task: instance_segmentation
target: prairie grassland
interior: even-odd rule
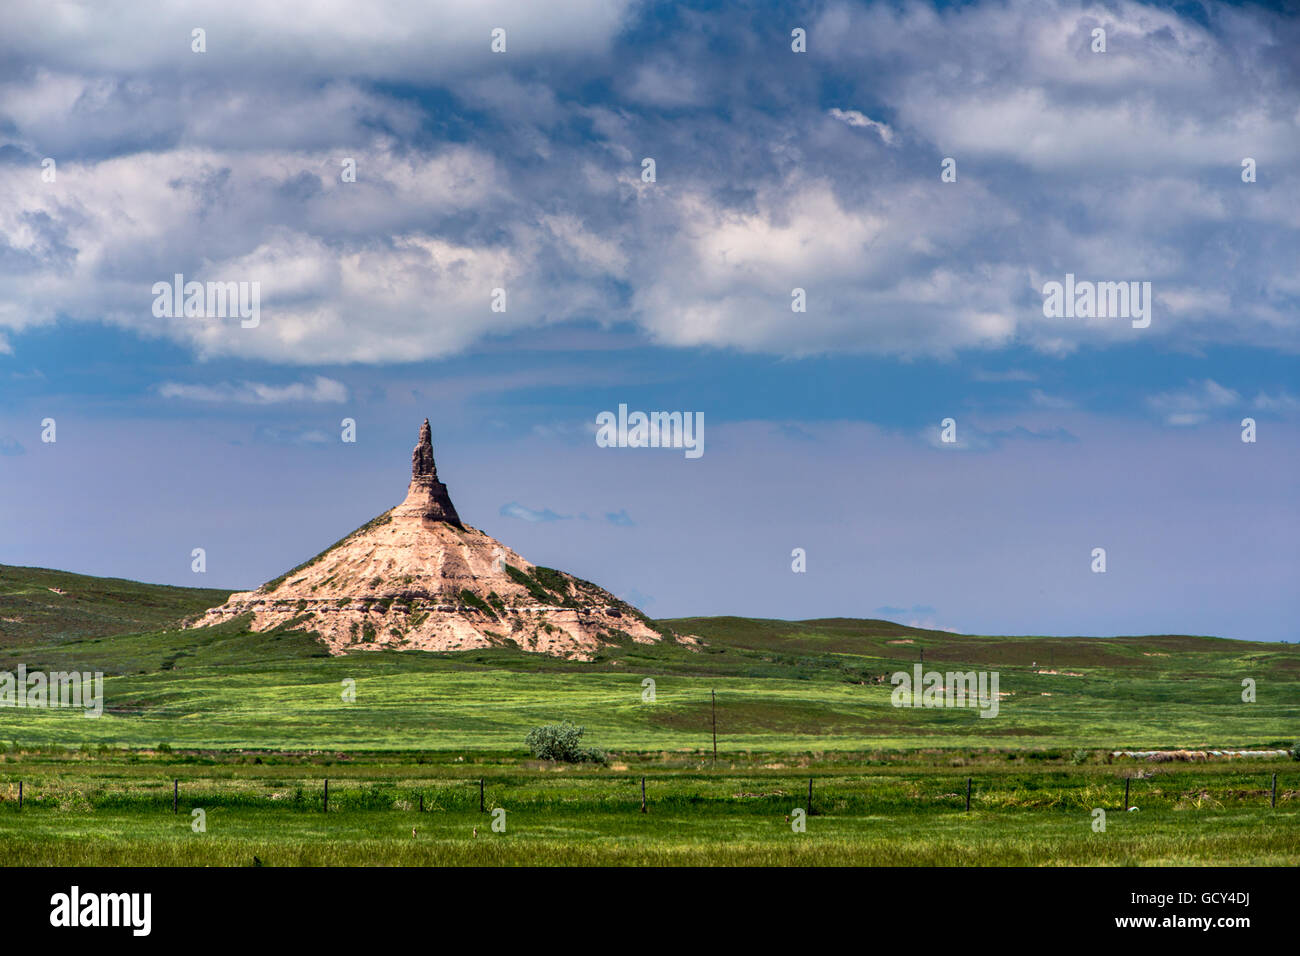
[[[0,650],[0,667],[105,672],[104,716],[87,720],[79,711],[0,708],[0,742],[18,746],[78,744],[142,747],[366,750],[456,749],[518,751],[530,727],[563,719],[585,725],[592,744],[626,751],[691,750],[710,744],[713,690],[717,692],[718,737],[726,750],[810,752],[883,748],[1226,748],[1292,745],[1300,729],[1300,647],[1201,638],[1159,637],[1107,639],[986,638],[915,631],[885,622],[771,622],[719,619],[672,623],[709,636],[702,652],[677,645],[615,647],[593,663],[560,661],[505,648],[456,654],[372,651],[330,659],[310,636],[292,631],[250,635],[237,626],[100,637]],[[922,651],[930,669],[997,671],[1002,695],[997,718],[983,718],[972,708],[912,709],[891,706],[890,673],[911,668]],[[1256,703],[1241,700],[1245,677],[1258,683]],[[354,682],[355,703],[343,700],[344,681]],[[647,678],[655,682],[653,702],[642,697]]]
[[[310,634],[285,629],[252,635],[239,620],[207,629],[178,629],[167,621],[218,603],[212,594],[0,567],[0,616],[27,622],[0,637],[0,670],[103,671],[104,716],[90,720],[76,710],[0,708],[0,863],[8,865],[250,865],[469,864],[863,864],[971,865],[1296,864],[1300,859],[1300,762],[1246,759],[1152,765],[1107,756],[1116,749],[1278,749],[1295,747],[1300,733],[1300,646],[1176,635],[1105,638],[985,637],[922,630],[882,621],[835,619],[794,622],[717,618],[663,622],[705,644],[613,645],[590,663],[557,660],[507,647],[454,654],[372,651],[331,659]],[[928,670],[995,672],[1003,695],[994,719],[969,708],[893,707],[890,676],[923,660]],[[528,759],[522,744],[530,728],[564,719],[586,726],[585,743],[611,752],[610,765],[555,766]],[[806,832],[794,833],[787,818],[808,807],[808,777],[815,789]],[[504,834],[479,807],[478,779],[486,781],[486,810],[505,809]],[[206,833],[191,832],[192,809],[206,813]],[[1126,774],[1138,812],[1122,810]],[[715,690],[719,761],[711,761]],[[172,813],[172,780],[180,779],[180,813]],[[640,813],[640,779],[647,777],[648,813]],[[1279,775],[1277,808],[1269,808],[1272,773]],[[1096,809],[1106,810],[1106,832],[1093,831]],[[971,811],[964,811],[966,777],[974,778]],[[1254,685],[1255,700],[1243,699],[1243,681]],[[105,633],[143,625],[140,633]]]
[[[9,754],[0,777],[0,865],[251,865],[256,856],[266,865],[1294,865],[1300,861],[1300,766],[1292,761],[1250,761],[1147,767],[1132,761],[1071,765],[1059,758],[1029,760],[1007,753],[846,755],[828,764],[765,754],[712,763],[700,756],[631,757],[607,767],[563,767],[486,755],[378,755],[340,759],[324,755],[121,755],[113,757],[69,754]],[[810,775],[814,794],[804,833],[790,824],[806,809]],[[1123,813],[1124,775],[1132,775],[1130,799],[1140,809]],[[1271,774],[1279,773],[1278,808],[1269,807]],[[975,780],[970,813],[964,811],[966,777]],[[191,829],[196,807],[205,814],[206,833]],[[640,813],[640,777],[646,776],[648,813]],[[172,813],[172,779],[181,780],[178,813]],[[24,807],[17,810],[16,781],[24,778]],[[1098,808],[1105,810],[1105,832],[1095,831]],[[324,778],[329,777],[329,810],[324,811]],[[479,810],[479,778],[484,780],[484,813]],[[499,817],[506,831],[491,829]]]

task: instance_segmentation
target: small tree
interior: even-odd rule
[[[551,724],[533,728],[528,734],[525,741],[526,745],[537,759],[571,762],[592,762],[607,763],[608,757],[604,752],[594,748],[581,747],[581,738],[585,729],[565,721],[558,724]]]

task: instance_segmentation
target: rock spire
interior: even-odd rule
[[[419,439],[412,455],[412,476],[406,499],[398,508],[398,514],[417,515],[425,520],[445,522],[459,528],[462,524],[445,485],[438,478],[433,454],[430,423],[426,417],[420,428]]]
[[[668,638],[695,647],[699,640],[658,628],[641,612],[600,587],[559,570],[534,565],[502,542],[461,522],[434,464],[430,423],[424,421],[412,457],[412,476],[405,501],[366,523],[322,553],[255,590],[236,593],[192,623],[201,627],[243,618],[249,631],[264,632],[284,628],[312,633],[333,654],[383,649],[443,652],[505,648],[589,661],[610,645],[652,644]]]

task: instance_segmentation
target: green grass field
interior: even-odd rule
[[[723,618],[664,621],[673,631],[703,637],[705,647],[618,645],[591,663],[565,662],[508,649],[452,654],[369,652],[331,659],[309,635],[290,631],[248,635],[237,621],[205,630],[178,630],[174,622],[221,601],[226,595],[0,566],[0,669],[104,671],[104,715],[90,720],[76,710],[0,708],[0,863],[14,865],[267,864],[962,864],[1294,864],[1300,861],[1300,762],[1279,757],[1156,764],[1108,756],[1113,749],[1290,749],[1300,735],[1300,647],[1199,637],[1059,638],[964,636],[860,619],[786,622]],[[980,718],[974,709],[893,707],[889,673],[910,669],[923,653],[926,669],[997,671],[1003,695],[996,718]],[[566,719],[587,727],[586,742],[611,752],[609,765],[558,766],[532,760],[522,744],[529,728]],[[488,807],[507,810],[504,834],[479,809],[478,779],[486,780]],[[807,806],[808,777],[814,778],[813,814],[796,834],[785,817]],[[192,833],[190,808],[206,812],[207,833]],[[1122,812],[1124,776],[1131,780],[1134,812]],[[1093,809],[1108,810],[1106,832],[1093,832]],[[1256,703],[1241,700],[1245,677],[1256,682]],[[181,780],[180,814],[172,814],[172,780]],[[640,778],[646,776],[650,812],[640,813]],[[711,759],[714,690],[719,760]],[[971,812],[964,810],[966,777],[975,781]],[[329,814],[321,810],[325,777],[332,787]],[[1270,808],[1272,774],[1278,774],[1277,807]],[[642,698],[646,678],[654,680],[654,701]]]
[[[377,756],[254,757],[57,755],[43,752],[4,763],[5,799],[0,805],[0,863],[8,865],[252,865],[255,856],[265,865],[702,865],[1041,865],[1224,864],[1293,865],[1300,857],[1300,768],[1291,761],[1148,768],[1098,763],[1071,766],[1058,759],[1008,759],[1002,754],[878,757],[844,754],[833,762],[768,754],[712,762],[699,756],[643,756],[606,767],[556,768],[489,755]],[[808,778],[814,781],[813,811],[801,833],[789,822],[796,809],[808,810]],[[1269,784],[1273,771],[1292,781],[1271,810]],[[1131,781],[1134,811],[1123,813],[1124,774],[1151,773]],[[14,776],[24,776],[24,808],[17,810]],[[970,813],[964,810],[966,777],[976,780]],[[647,779],[647,813],[640,812],[640,776]],[[1094,831],[1096,808],[1106,810],[1106,831]],[[206,832],[193,831],[195,807],[204,812]],[[495,809],[504,809],[504,832],[492,831]],[[181,780],[178,813],[172,813],[173,779]],[[484,812],[479,811],[479,778],[485,780]],[[329,812],[324,811],[324,779],[329,778]]]

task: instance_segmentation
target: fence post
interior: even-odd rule
[[[808,794],[808,801],[807,815],[810,816],[814,814],[813,805],[813,779],[810,775],[809,781]]]
[[[965,811],[969,813],[971,801],[972,778],[968,777],[966,792],[966,796]]]
[[[424,812],[424,797],[422,793],[419,796],[419,810],[421,813]]]
[[[712,734],[713,756],[713,763],[716,764],[717,754],[716,710],[716,690],[711,690],[712,710]]]
[[[323,812],[328,812],[328,778],[325,778],[324,785]]]
[[[19,783],[18,796],[18,809],[21,810],[23,803],[23,783],[20,779]]]
[[[480,812],[485,812],[484,778],[480,778]]]
[[[174,814],[178,813],[178,778],[174,778],[173,810]]]
[[[1129,798],[1131,778],[1126,776],[1125,779],[1125,790],[1123,811],[1127,812],[1129,808]]]
[[[641,782],[641,813],[647,813],[646,796],[646,779],[643,775]]]
[[[1272,776],[1272,785],[1271,806],[1274,810],[1276,806],[1277,786],[1277,774],[1275,771]]]

